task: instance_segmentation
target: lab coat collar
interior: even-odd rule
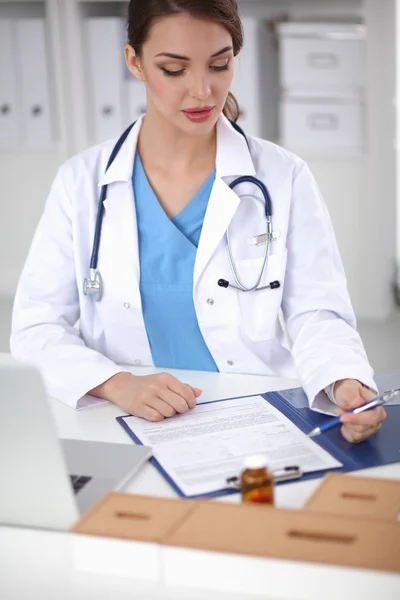
[[[99,187],[119,181],[130,181],[132,177],[135,156],[139,133],[145,116],[143,114],[136,122],[132,128],[114,160],[107,171],[103,174],[98,182]],[[107,154],[107,162],[109,157]]]
[[[243,135],[236,131],[228,120],[222,113],[217,122],[217,147],[216,166],[217,174],[220,178],[225,177],[238,176],[245,175],[256,176],[256,172],[246,140]]]
[[[255,176],[256,172],[254,166],[245,138],[233,128],[228,119],[222,114],[217,122],[217,145],[216,170],[219,177],[225,177],[245,175],[250,175]],[[112,164],[109,168],[101,177],[98,183],[98,187],[118,181],[130,181],[133,173],[133,167],[139,133],[144,119],[144,114],[137,121],[133,127]]]

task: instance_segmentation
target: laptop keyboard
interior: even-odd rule
[[[70,475],[71,482],[73,487],[74,494],[77,494],[92,478],[93,477],[74,475]]]

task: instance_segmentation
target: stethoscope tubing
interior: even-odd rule
[[[237,178],[228,185],[232,190],[242,183],[250,183],[258,187],[262,194],[264,202],[267,225],[267,236],[262,267],[259,276],[255,285],[248,287],[242,283],[238,274],[232,253],[228,227],[225,236],[225,244],[229,263],[236,285],[226,282],[222,287],[226,287],[230,286],[243,292],[262,290],[268,288],[274,289],[279,286],[279,282],[273,282],[268,285],[259,287],[267,265],[271,239],[272,239],[272,202],[267,188],[264,183],[259,180],[255,177],[250,175],[245,175]],[[96,295],[96,301],[101,300],[103,287],[101,276],[97,269],[101,237],[102,226],[104,214],[104,202],[106,198],[108,187],[106,183],[101,189],[95,227],[92,252],[90,262],[90,279],[84,278],[84,294]],[[105,171],[106,173],[113,162],[135,123],[133,123],[124,131],[116,143],[109,157]],[[236,123],[232,123],[233,128],[243,135],[249,148],[248,140],[244,132]]]
[[[229,286],[244,292],[259,291],[270,288],[270,285],[260,287],[261,282],[267,265],[272,232],[272,202],[267,188],[264,183],[253,176],[248,175],[244,176],[240,176],[230,183],[229,186],[232,190],[237,186],[243,183],[251,183],[259,188],[263,196],[267,226],[267,236],[262,265],[259,275],[255,284],[249,287],[244,285],[240,279],[233,257],[230,241],[229,232],[229,226],[227,229],[225,235],[225,245],[229,263],[236,285],[237,286],[231,284]]]

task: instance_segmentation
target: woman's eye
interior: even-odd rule
[[[167,76],[178,76],[183,74],[185,70],[186,69],[174,70],[169,70],[164,67],[161,67],[162,72]]]
[[[226,71],[229,69],[230,65],[230,61],[228,59],[228,61],[222,64],[214,64],[210,66],[210,69],[214,71]]]
[[[160,68],[165,76],[176,77],[184,74],[186,70],[185,68],[177,69],[168,69],[162,66]],[[228,60],[223,63],[216,63],[209,66],[210,70],[217,72],[225,71],[229,70],[230,66],[230,60]]]

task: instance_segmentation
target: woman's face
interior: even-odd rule
[[[170,16],[155,22],[145,43],[140,57],[135,56],[134,50],[128,44],[125,51],[128,68],[139,79],[145,83],[147,92],[147,109],[149,113],[155,110],[176,127],[189,134],[205,134],[213,128],[224,106],[232,82],[234,67],[234,61],[231,35],[221,24],[192,17],[186,14]]]

